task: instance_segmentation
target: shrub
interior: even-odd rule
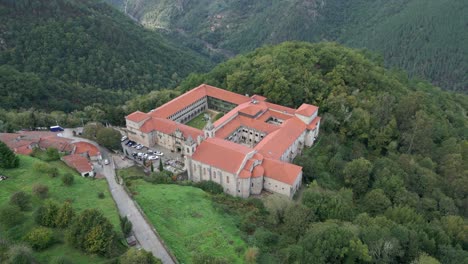
[[[246,251],[245,255],[245,259],[246,263],[252,263],[252,264],[256,263],[257,257],[259,253],[259,252],[258,248],[254,247],[251,247]]]
[[[18,206],[22,211],[24,211],[28,209],[30,205],[30,197],[25,192],[21,191],[13,193],[10,197],[10,204]]]
[[[53,233],[50,229],[42,227],[37,227],[31,231],[26,235],[24,239],[33,249],[37,250],[41,250],[45,249],[50,246],[53,242]]]
[[[47,198],[49,189],[48,188],[46,185],[40,184],[35,184],[32,188],[33,193],[38,197],[41,199],[43,199]]]
[[[197,183],[196,182],[194,186],[199,188],[207,192],[214,194],[219,194],[224,192],[223,187],[219,184],[212,181],[201,181]]]
[[[13,245],[9,250],[7,254],[8,258],[8,259],[7,263],[22,264],[27,264],[34,263],[33,253],[30,247],[29,247],[25,245]]]
[[[59,208],[56,202],[48,201],[43,205],[41,206],[35,211],[34,218],[36,223],[43,226],[50,227],[56,227],[56,221],[58,214]]]
[[[4,168],[7,169],[11,168],[15,168],[19,166],[19,158],[15,155],[13,151],[9,149],[7,145],[3,142],[0,141],[0,168]]]
[[[108,255],[115,241],[115,235],[112,224],[109,221],[101,212],[95,209],[87,209],[79,213],[81,214],[74,218],[68,229],[67,240],[71,245],[89,254]]]
[[[132,224],[126,216],[120,218],[120,222],[122,231],[123,232],[125,236],[127,236],[131,233],[132,229]]]
[[[43,173],[50,173],[52,169],[52,167],[48,164],[41,161],[40,161],[33,163],[33,169],[36,171]]]
[[[104,199],[105,197],[104,193],[103,192],[99,192],[98,194],[98,198],[100,199]]]
[[[24,219],[24,216],[19,207],[11,205],[7,205],[0,208],[0,223],[5,226],[5,227],[10,228],[21,223]]]
[[[55,167],[51,167],[48,173],[49,173],[49,175],[53,178],[57,177],[59,174],[59,170]]]
[[[71,173],[67,173],[62,176],[62,182],[67,186],[71,186],[74,182],[74,177]]]
[[[119,258],[119,263],[122,264],[132,264],[136,263],[141,264],[157,264],[162,263],[160,260],[155,258],[150,252],[143,250],[138,250],[134,248],[131,248],[124,254]]]
[[[55,148],[47,148],[46,153],[47,157],[47,161],[53,161],[58,160],[60,159],[60,155],[57,149]]]
[[[60,208],[57,213],[57,216],[55,220],[55,225],[58,227],[63,228],[68,226],[71,222],[74,216],[74,212],[70,202],[64,202],[64,203]]]

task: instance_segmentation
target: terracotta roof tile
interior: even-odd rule
[[[90,143],[86,142],[78,142],[74,144],[76,148],[74,154],[82,154],[86,153],[91,157],[97,156],[101,154],[100,153],[99,148]]]
[[[38,142],[39,147],[45,149],[50,148],[54,148],[61,152],[69,152],[73,151],[73,149],[72,140],[55,136],[52,136],[48,137],[40,138]]]
[[[257,165],[259,166],[255,166],[252,172],[252,177],[255,177],[253,178],[264,176],[264,167],[261,165]]]
[[[203,84],[170,101],[155,109],[148,114],[154,117],[165,118],[169,118],[173,114],[187,106],[206,96],[208,96],[223,100],[237,105],[250,101],[250,98],[245,96],[241,95],[222,89],[211,86],[209,85]]]
[[[313,105],[303,103],[295,112],[296,113],[308,117],[313,115],[318,109],[318,107]]]
[[[320,122],[321,118],[322,117],[317,116],[308,126],[307,124],[307,129],[312,130],[314,130],[319,122]]]
[[[126,116],[126,120],[127,119],[134,122],[138,123],[148,118],[149,118],[148,114],[144,113],[140,111],[137,111],[130,114],[131,115]]]
[[[270,178],[274,179],[278,181],[283,182],[290,185],[293,185],[299,175],[302,171],[302,167],[289,163],[284,162],[277,160],[265,158],[262,164],[264,171],[264,176]]]
[[[281,128],[269,134],[261,141],[255,146],[256,151],[257,150],[266,157],[280,159],[282,154],[287,150],[290,145],[305,131],[306,125],[296,117],[286,120],[281,126]]]
[[[73,155],[69,155],[62,157],[62,160],[69,166],[75,168],[78,172],[83,173],[92,171],[92,166],[89,162],[88,159],[77,154],[71,154]]]
[[[208,138],[201,143],[197,148],[192,158],[197,161],[207,164],[225,171],[234,174],[238,172],[243,161],[247,154],[253,150],[250,148],[224,140],[216,138]]]

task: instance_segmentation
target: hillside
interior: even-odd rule
[[[228,56],[234,53],[250,51],[265,44],[275,44],[289,40],[318,41],[336,41],[352,47],[368,49],[382,53],[387,66],[403,68],[413,76],[418,76],[429,80],[435,84],[449,90],[468,91],[468,53],[465,15],[468,11],[468,3],[462,0],[445,1],[429,0],[401,0],[391,1],[379,0],[375,1],[363,0],[327,0],[317,1],[313,0],[273,1],[266,0],[252,1],[224,1],[202,0],[198,1],[136,0],[107,0],[148,28],[155,29],[165,32],[192,48]]]
[[[167,40],[159,34],[145,29],[104,2],[89,0],[78,1],[74,0],[22,0],[18,1],[0,0],[0,108],[9,109],[29,108],[33,107],[37,109],[71,111],[94,103],[119,104],[137,95],[164,88],[174,87],[185,76],[192,72],[207,70],[212,65],[208,60],[188,49],[182,49],[177,44]]]
[[[251,228],[259,230],[251,240],[262,251],[259,263],[349,263],[350,259],[376,263],[410,263],[424,252],[444,263],[461,263],[468,258],[467,222],[468,210],[468,140],[467,96],[443,91],[426,82],[410,79],[402,72],[388,70],[366,53],[331,43],[312,44],[303,42],[288,42],[275,46],[262,48],[220,64],[207,74],[192,75],[179,86],[183,91],[204,83],[224,88],[242,94],[259,94],[267,97],[272,102],[294,107],[307,103],[318,105],[322,123],[318,142],[294,161],[303,167],[303,176],[310,186],[304,190],[300,204],[290,207],[291,218],[284,210],[277,209],[277,222],[271,226],[260,221]]]

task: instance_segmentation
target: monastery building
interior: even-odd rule
[[[312,146],[319,132],[320,120],[317,106],[302,104],[298,110],[267,102],[266,98],[258,95],[248,96],[241,95],[211,86],[203,84],[147,113],[138,111],[126,116],[126,123],[129,139],[150,147],[156,144],[185,155],[185,166],[189,179],[196,182],[206,180],[217,182],[224,188],[224,192],[234,196],[248,197],[252,194],[259,194],[264,190],[282,194],[292,198],[300,186],[302,179],[302,167],[289,163],[307,147]],[[213,123],[209,117],[203,131],[186,125],[192,119],[205,112],[225,114]]]

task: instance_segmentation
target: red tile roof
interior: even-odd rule
[[[306,125],[300,120],[296,117],[286,120],[281,126],[281,128],[269,134],[261,141],[254,148],[266,157],[280,159],[282,154],[290,147],[293,143],[306,129]]]
[[[149,113],[152,117],[169,118],[173,114],[187,106],[193,103],[206,96],[208,96],[223,100],[237,105],[250,101],[251,99],[248,97],[241,95],[225,90],[208,85],[203,84],[168,102],[157,108],[153,111]]]
[[[197,148],[192,158],[193,160],[201,162],[225,171],[234,174],[238,172],[243,161],[248,153],[252,151],[252,149],[239,144],[234,143],[224,140],[216,138],[208,138],[201,143]]]
[[[308,117],[313,115],[318,109],[318,107],[313,105],[307,104],[303,104],[294,112],[300,115],[306,116]]]
[[[16,154],[26,155],[30,155],[32,152],[33,151],[32,148],[29,147],[29,145],[25,145],[27,146],[22,146],[17,148],[14,150]]]
[[[145,133],[148,133],[154,131],[159,131],[166,134],[172,134],[178,129],[181,131],[185,138],[188,138],[190,135],[195,141],[198,136],[202,136],[204,134],[201,130],[182,124],[176,122],[168,119],[158,118],[154,117],[148,120],[141,126],[140,130]]]
[[[259,95],[256,94],[251,97],[253,100],[263,101],[266,101],[267,99],[266,97]]]
[[[314,130],[319,122],[320,122],[321,118],[322,117],[317,116],[308,126],[307,124],[307,129],[312,130]]]
[[[100,155],[100,153],[99,148],[90,143],[86,142],[78,142],[73,144],[76,146],[75,152],[72,154],[83,154],[87,153],[90,157],[92,157]]]
[[[280,161],[278,160],[265,158],[262,164],[264,171],[264,176],[270,178],[274,179],[278,181],[283,182],[290,185],[293,185],[299,175],[302,171],[302,167],[289,163]]]
[[[258,165],[256,166],[255,166],[252,172],[252,177],[255,177],[253,178],[264,176],[264,171],[265,171],[263,166],[259,165]]]
[[[55,136],[44,137],[39,139],[38,144],[40,148],[45,149],[50,148],[54,148],[61,152],[71,152],[73,151],[73,147],[72,140],[66,138],[58,137],[54,135]]]
[[[144,113],[140,111],[137,111],[127,116],[126,115],[126,120],[127,119],[134,122],[138,123],[148,118],[149,118],[148,114]]]
[[[89,163],[88,159],[77,154],[71,154],[73,155],[69,155],[62,157],[62,160],[69,166],[75,168],[78,172],[83,173],[89,172],[93,169],[91,164]]]

